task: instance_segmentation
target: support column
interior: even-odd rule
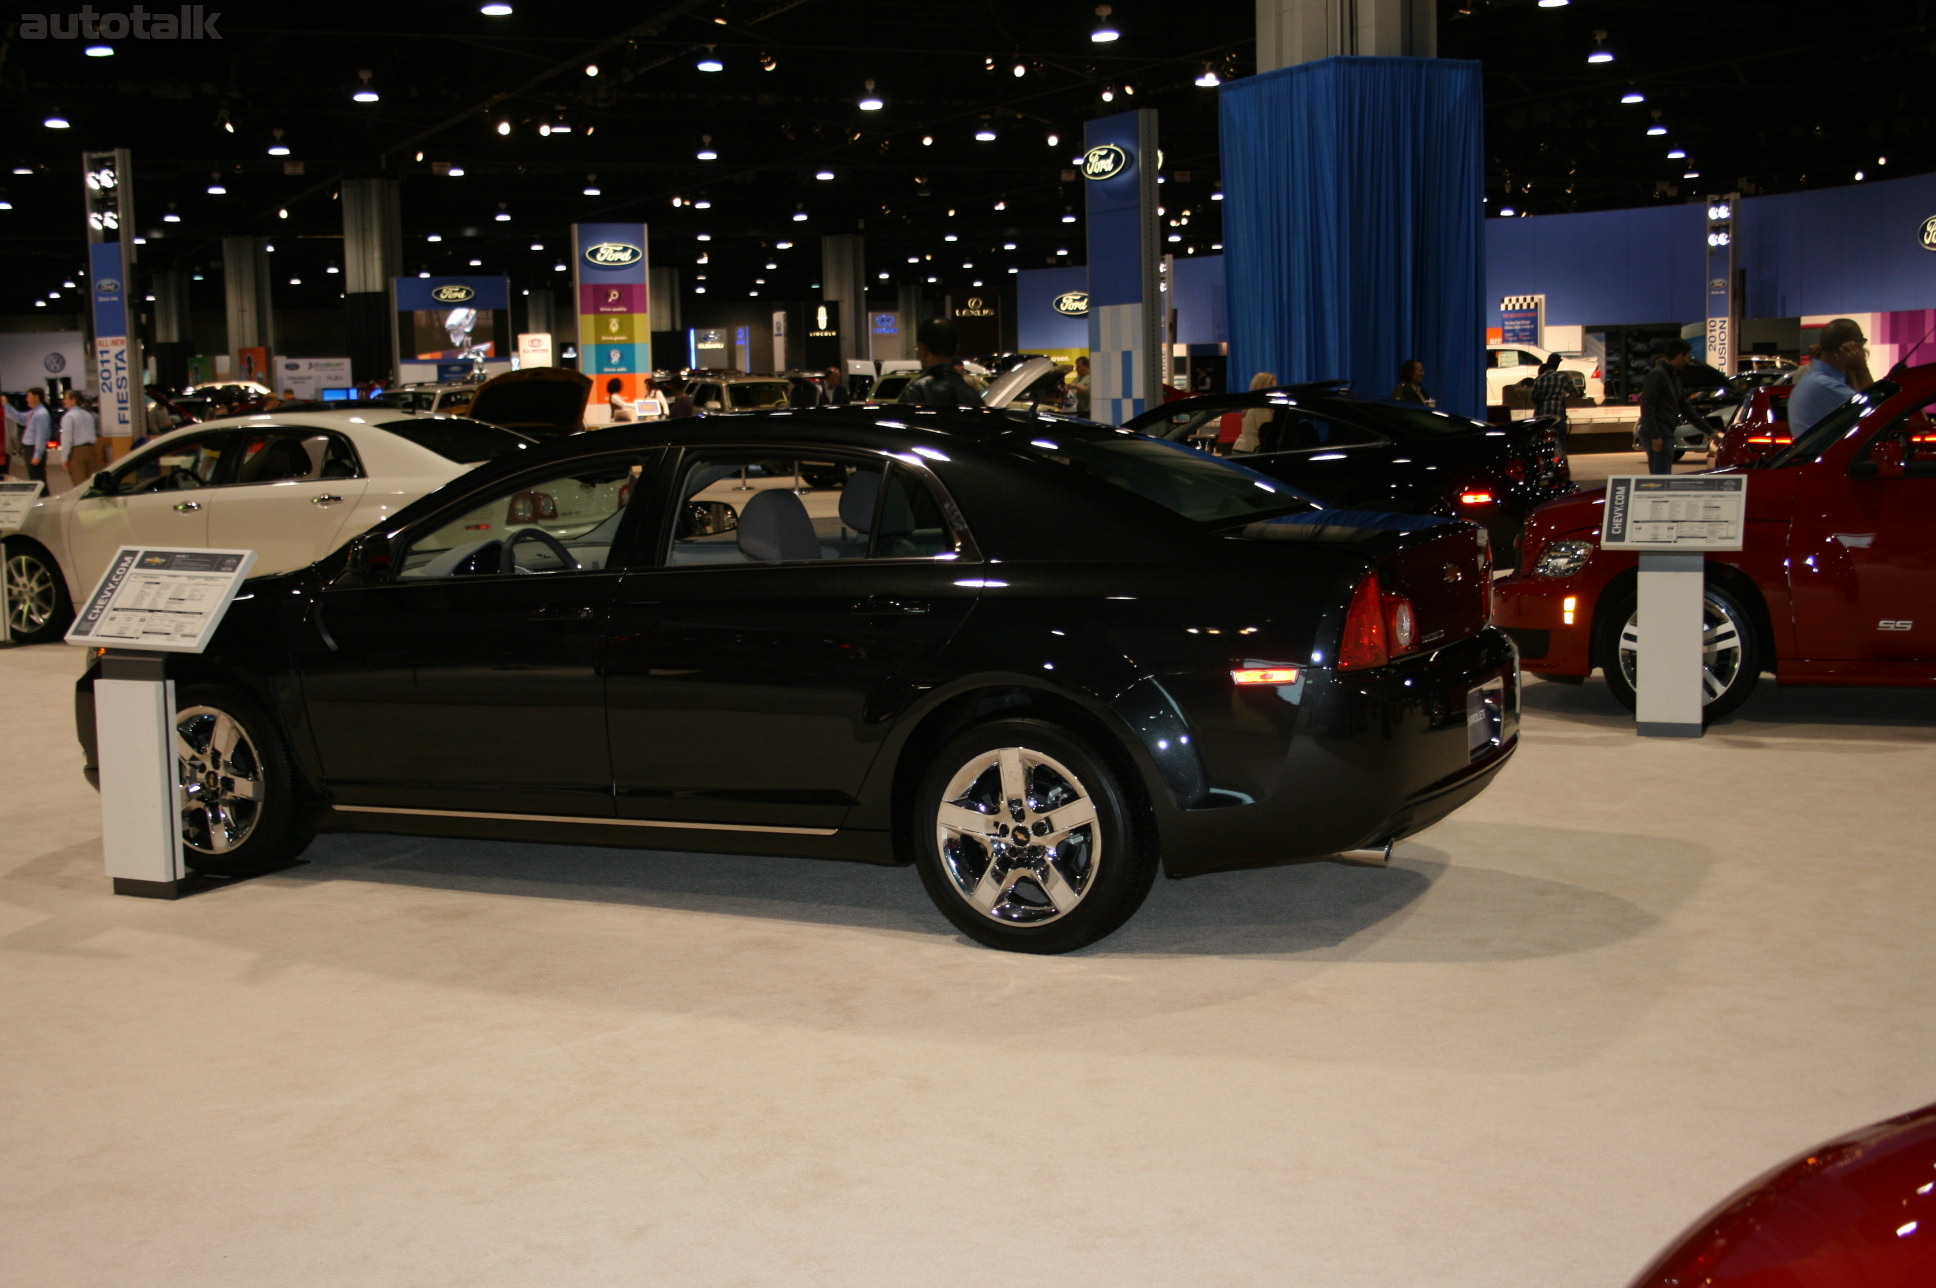
[[[345,178],[340,189],[344,228],[344,284],[349,355],[355,382],[390,380],[397,354],[392,280],[401,273],[401,237],[398,181],[385,178]]]
[[[870,357],[870,339],[867,326],[864,238],[857,233],[822,237],[822,299],[837,312],[841,363],[850,359]]]
[[[155,341],[152,351],[158,384],[176,389],[188,383],[188,363],[195,350],[188,273],[171,270],[157,273],[153,276]]]
[[[222,238],[228,351],[235,366],[230,369],[232,378],[242,375],[239,355],[242,350],[260,347],[273,352],[275,346],[270,286],[270,269],[265,250],[265,238],[251,236],[231,236]]]
[[[921,285],[903,285],[896,289],[897,309],[900,317],[899,332],[899,351],[895,356],[904,359],[912,359],[915,355],[915,338],[920,324],[928,319]]]
[[[1257,0],[1257,71],[1262,72],[1336,56],[1436,56],[1436,17],[1434,0]]]

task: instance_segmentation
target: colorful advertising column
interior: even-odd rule
[[[99,399],[99,432],[106,459],[122,456],[134,439],[147,433],[139,336],[130,323],[128,301],[134,267],[132,198],[129,186],[130,155],[127,149],[86,153],[83,158],[88,224],[89,262]]]
[[[579,369],[593,380],[592,403],[604,402],[616,394],[640,413],[644,397],[643,378],[652,372],[646,226],[639,224],[573,224],[574,270],[579,316]]]

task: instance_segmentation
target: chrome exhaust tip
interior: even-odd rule
[[[1382,846],[1340,851],[1336,856],[1337,860],[1343,862],[1384,867],[1389,865],[1394,843],[1388,840]]]

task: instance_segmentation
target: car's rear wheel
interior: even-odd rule
[[[1158,864],[1147,824],[1115,767],[1085,741],[1057,725],[1037,719],[1009,719],[970,728],[949,741],[933,759],[918,790],[910,840],[923,883],[940,910],[964,933],[990,947],[1029,953],[1062,953],[1090,944],[1117,929],[1147,897]]]
[[[5,573],[9,622],[12,638],[22,644],[44,643],[61,638],[72,617],[71,602],[57,563],[42,548],[28,541],[16,539],[5,542]]]
[[[288,865],[307,847],[311,834],[287,749],[272,719],[261,707],[233,689],[195,684],[180,690],[174,727],[178,769],[178,803],[185,865],[192,870],[219,876],[246,876]]]
[[[1763,648],[1753,616],[1734,594],[1721,585],[1709,583],[1705,589],[1702,634],[1704,702],[1704,718],[1712,721],[1733,712],[1749,696],[1759,679]],[[1637,601],[1631,588],[1606,606],[1599,628],[1601,638],[1597,652],[1611,692],[1629,711],[1636,707],[1636,686],[1640,660]]]

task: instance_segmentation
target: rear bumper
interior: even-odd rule
[[[1229,793],[1222,808],[1163,810],[1158,820],[1167,874],[1182,876],[1316,859],[1412,835],[1438,821],[1481,792],[1517,747],[1520,679],[1513,645],[1502,632],[1489,628],[1457,644],[1380,669],[1312,680],[1304,693],[1266,689],[1241,697],[1257,704],[1296,701],[1303,707],[1280,764],[1255,793]]]

